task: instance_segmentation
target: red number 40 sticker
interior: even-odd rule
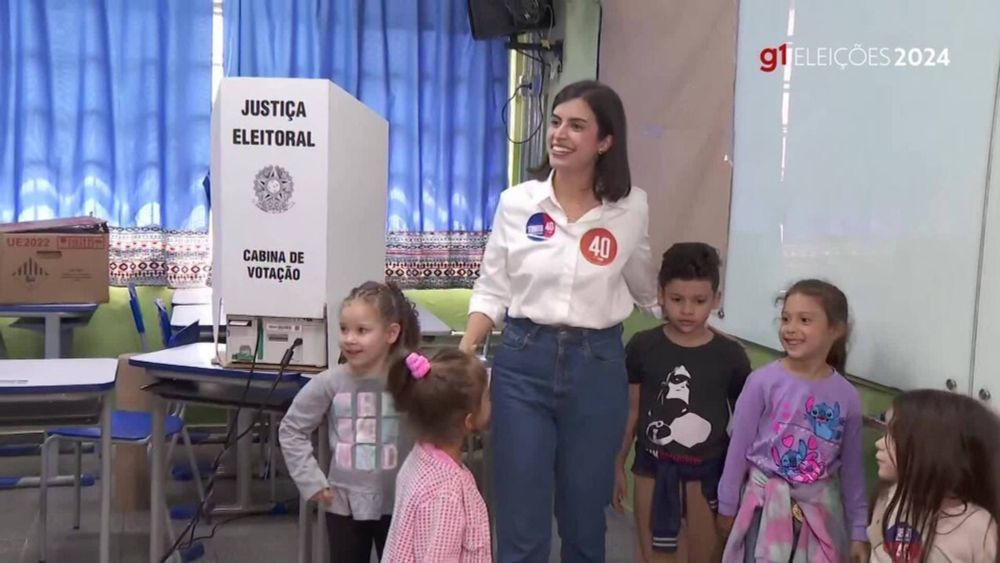
[[[580,248],[581,252],[586,259],[593,264],[600,266],[604,266],[613,262],[617,255],[618,247],[616,239],[612,233],[608,230],[603,228],[595,228],[586,232],[581,239]]]

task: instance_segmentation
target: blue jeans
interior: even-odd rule
[[[606,525],[605,508],[611,501],[614,476],[614,458],[621,445],[628,411],[628,394],[621,326],[598,330],[543,326],[524,319],[508,319],[493,361],[491,390],[492,406],[491,439],[494,447],[493,464],[498,562],[548,562],[551,543],[551,518],[553,502],[560,535],[562,562],[604,562]]]

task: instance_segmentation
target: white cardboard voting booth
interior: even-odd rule
[[[296,337],[304,340],[290,362],[297,366],[324,366],[339,355],[337,309],[350,289],[366,280],[384,280],[385,227],[388,159],[388,124],[383,118],[332,83],[323,79],[225,78],[220,85],[212,117],[213,305],[218,320],[220,301],[227,315],[225,363],[257,361],[276,365]]]

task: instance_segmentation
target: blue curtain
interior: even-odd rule
[[[209,168],[211,80],[212,8],[210,0],[0,0],[0,222],[92,214],[107,219],[113,226],[195,230],[207,228],[207,206],[202,182]]]
[[[500,41],[480,42],[472,40],[465,1],[449,0],[226,0],[223,5],[225,34],[224,61],[226,75],[328,78],[387,119],[390,125],[389,192],[387,227],[388,231],[429,232],[488,231],[500,192],[506,187],[506,136],[499,113],[507,97],[508,62],[506,50]]]

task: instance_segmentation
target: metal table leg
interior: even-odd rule
[[[308,499],[300,499],[298,531],[298,563],[310,563],[312,554],[310,549],[312,528],[310,524],[311,508]]]
[[[165,501],[163,496],[166,464],[164,439],[166,408],[166,403],[161,397],[154,395],[152,399],[151,473],[151,478],[149,558],[150,563],[159,563],[164,549],[163,543],[165,522],[163,522],[164,508],[161,504]]]
[[[275,503],[267,503],[253,504],[251,495],[252,473],[253,435],[248,431],[253,423],[253,411],[249,409],[241,409],[237,416],[237,436],[246,433],[234,446],[236,453],[236,476],[237,498],[236,503],[231,505],[216,506],[212,511],[212,516],[231,516],[249,514],[263,514],[272,512],[275,508]]]
[[[44,358],[51,359],[59,358],[61,354],[61,317],[57,314],[46,314],[44,318]]]
[[[47,505],[48,479],[42,479],[39,485],[39,516],[38,533],[39,555],[39,561],[43,563],[46,559],[47,553]],[[50,463],[49,454],[49,450],[45,449],[43,444],[43,449],[41,457],[41,474],[46,476]]]
[[[111,442],[111,424],[113,400],[111,393],[107,393],[102,401],[101,434],[101,523],[99,541],[99,559],[101,563],[110,563],[110,526],[112,477],[111,470],[112,447]]]

